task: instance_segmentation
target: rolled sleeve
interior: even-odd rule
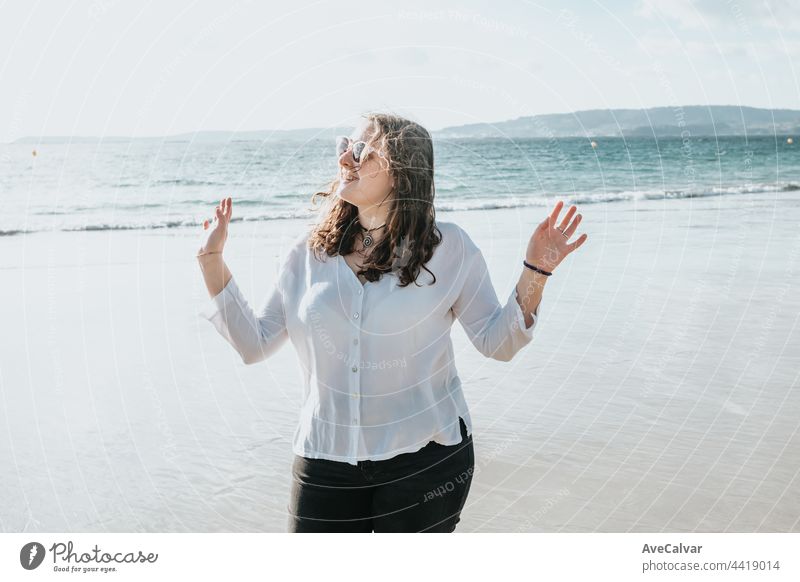
[[[239,354],[243,362],[248,365],[262,361],[276,352],[288,338],[288,334],[281,292],[278,285],[274,284],[262,306],[257,312],[252,309],[232,276],[225,288],[208,302],[198,311],[199,315],[211,322],[216,329]]]
[[[253,309],[240,289],[234,275],[220,292],[197,309],[198,316],[210,321],[217,330],[236,350],[245,364],[257,363],[269,357],[280,349],[289,338],[284,300],[286,285],[296,278],[306,255],[306,244],[310,230],[306,230],[293,239],[288,251],[279,262],[275,280],[265,298],[257,309]]]
[[[235,301],[235,296],[239,291],[234,277],[231,277],[225,287],[214,297],[203,302],[198,312],[198,316],[210,321],[219,313],[229,309],[231,304]]]
[[[452,308],[474,346],[485,356],[501,361],[510,361],[516,353],[532,340],[536,317],[530,328],[526,328],[522,309],[517,300],[516,284],[512,289],[502,306],[499,301],[491,281],[485,259],[479,249],[470,242],[467,246],[469,252],[467,262],[466,275],[462,289]]]
[[[526,327],[525,320],[525,314],[518,300],[518,291],[516,285],[512,289],[508,301],[511,309],[514,313],[511,326],[513,331],[518,330],[523,334],[528,341],[532,340],[534,330],[537,324],[539,316],[541,312],[541,302],[534,311],[529,312],[533,320],[530,327]]]

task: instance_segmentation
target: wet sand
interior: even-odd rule
[[[784,192],[727,197],[601,204],[582,207],[588,243],[560,267],[548,284],[535,340],[508,363],[485,359],[470,345],[458,323],[453,328],[456,359],[475,426],[476,472],[458,531],[549,532],[701,531],[705,532],[800,531],[800,331],[797,324],[800,311],[800,192]],[[0,336],[0,433],[0,529],[10,532],[85,531],[284,531],[292,455],[290,445],[300,405],[299,370],[291,343],[267,361],[249,367],[197,312],[208,298],[194,256],[200,230],[175,230],[44,233],[0,238],[0,264],[4,285],[0,314],[7,330]],[[440,219],[461,223],[483,250],[499,297],[506,297],[518,277],[528,237],[545,212],[540,207],[438,214]],[[225,258],[251,303],[258,303],[271,285],[282,246],[290,242],[300,221],[234,223]]]

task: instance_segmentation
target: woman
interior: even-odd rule
[[[429,133],[417,123],[392,115],[368,114],[351,137],[336,140],[340,175],[321,196],[329,203],[320,220],[297,237],[282,260],[273,289],[257,313],[248,305],[221,256],[232,214],[232,198],[223,199],[203,226],[207,234],[197,255],[211,299],[203,314],[249,365],[264,360],[290,339],[300,358],[304,376],[304,402],[293,441],[294,460],[288,524],[291,532],[454,532],[470,487],[474,465],[471,419],[454,363],[449,330],[457,317],[473,345],[485,356],[507,362],[531,340],[546,279],[565,257],[584,243],[587,234],[569,242],[582,218],[573,205],[558,224],[561,201],[531,235],[518,283],[501,307],[490,280],[483,255],[465,231],[454,223],[435,220],[433,147]]]

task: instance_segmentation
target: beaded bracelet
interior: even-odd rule
[[[541,269],[529,263],[525,260],[523,260],[523,264],[528,268],[543,275],[548,277],[552,275],[552,272],[549,272]]]

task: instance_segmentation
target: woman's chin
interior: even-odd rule
[[[343,199],[347,201],[352,203],[353,199],[357,197],[357,189],[358,188],[354,187],[356,182],[352,182],[346,183],[340,182],[340,183],[336,191],[336,194]]]

